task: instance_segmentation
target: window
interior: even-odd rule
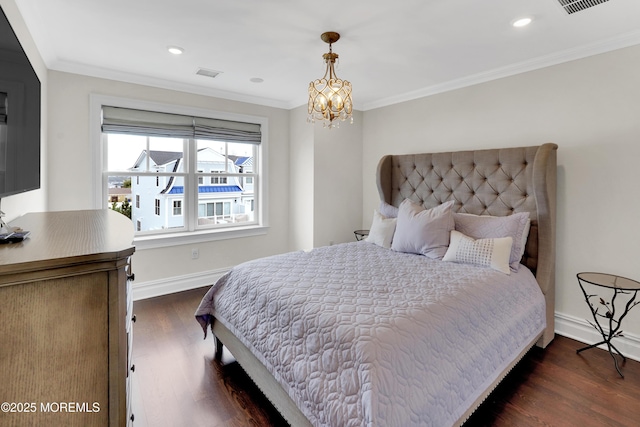
[[[135,108],[107,106],[101,100],[102,96],[93,96],[91,108],[101,111],[100,141],[102,156],[102,194],[108,194],[108,184],[115,177],[130,183],[131,193],[135,198],[135,204],[130,214],[137,228],[136,237],[145,236],[171,237],[171,233],[197,232],[226,233],[240,236],[261,233],[264,226],[264,199],[259,184],[263,176],[260,159],[263,155],[263,141],[262,128],[266,123],[266,119],[252,118],[248,121],[220,119],[206,116],[207,111],[196,110],[204,116],[158,112]],[[246,185],[249,177],[252,185]],[[184,238],[184,233],[175,237]],[[262,201],[254,204],[253,199]]]
[[[211,178],[211,184],[227,184],[227,177],[213,176]],[[212,173],[221,173],[221,171],[212,171]]]
[[[232,201],[223,201],[219,202],[213,202],[203,203],[199,204],[198,215],[200,219],[212,220],[218,223],[224,223],[224,221],[229,221],[233,219],[231,213]]]
[[[174,216],[178,216],[182,215],[182,201],[180,200],[177,200],[173,201],[173,214]]]

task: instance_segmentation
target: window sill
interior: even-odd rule
[[[253,225],[253,226],[241,227],[230,229],[201,230],[190,232],[185,232],[146,236],[139,236],[134,238],[134,244],[137,250],[151,249],[198,243],[263,235],[267,233],[268,226]]]

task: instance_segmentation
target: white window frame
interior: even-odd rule
[[[92,151],[92,161],[95,173],[93,177],[94,199],[93,204],[95,209],[108,209],[108,178],[103,172],[106,168],[106,153],[107,149],[101,129],[102,106],[111,106],[193,116],[260,124],[262,139],[260,144],[256,146],[256,155],[254,159],[259,175],[254,178],[254,186],[257,195],[255,205],[256,223],[251,225],[206,229],[197,229],[179,232],[136,236],[134,242],[139,249],[166,247],[201,242],[246,237],[266,234],[269,226],[268,215],[268,203],[269,199],[268,188],[268,139],[269,131],[267,117],[237,114],[193,107],[188,107],[96,94],[90,94],[90,136]],[[197,206],[186,213],[191,216],[191,223],[197,223],[198,211]],[[185,193],[185,199],[198,196]],[[185,200],[183,204],[191,205],[190,200]],[[195,170],[195,163],[190,170]]]

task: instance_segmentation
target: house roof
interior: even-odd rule
[[[164,165],[170,163],[183,157],[183,152],[161,151],[152,150],[149,151],[151,159],[158,165]]]
[[[108,194],[111,195],[124,195],[131,194],[131,188],[129,187],[112,187],[108,188]]]
[[[220,185],[216,186],[198,186],[198,193],[221,193],[242,192],[242,190],[239,186],[235,185]],[[167,194],[184,194],[184,186],[173,186],[171,190]]]
[[[234,161],[234,164],[238,166],[253,164],[253,157],[247,156],[239,156],[229,155],[229,158]]]

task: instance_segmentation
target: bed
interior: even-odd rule
[[[211,287],[195,313],[206,334],[209,327],[216,339],[216,355],[224,344],[291,426],[356,426],[461,425],[532,346],[546,347],[554,337],[556,145],[549,143],[538,146],[441,153],[384,156],[379,162],[376,180],[380,198],[369,237],[365,240],[268,257],[236,266]]]

